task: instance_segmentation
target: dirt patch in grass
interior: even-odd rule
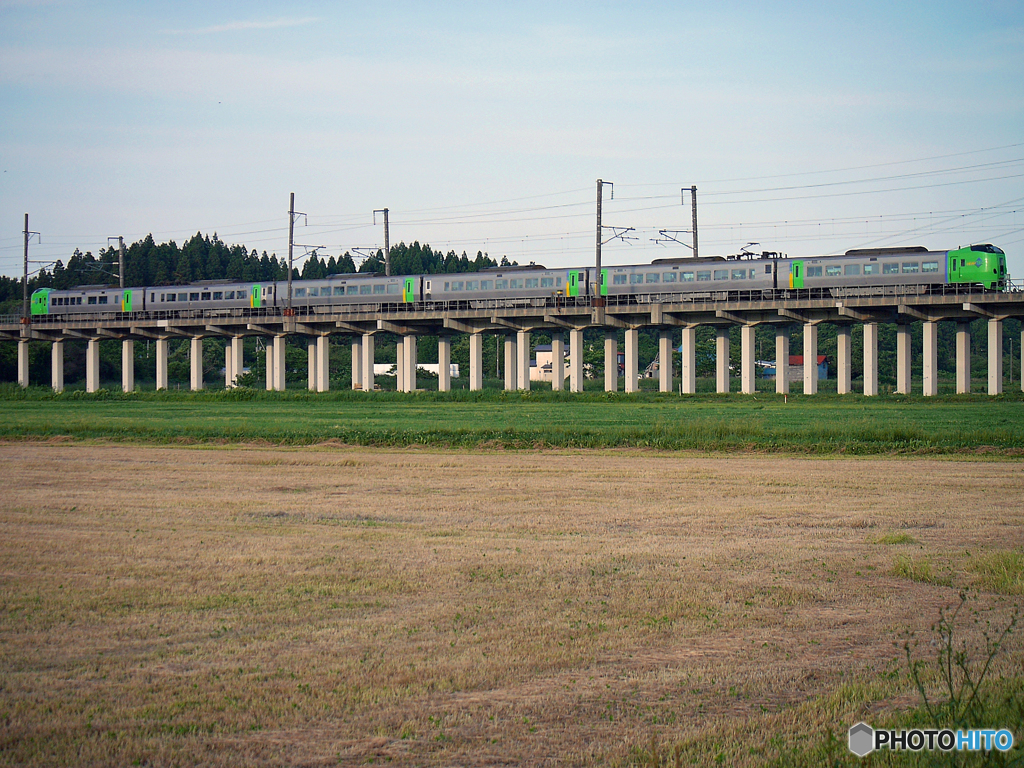
[[[400,765],[625,764],[639,745],[728,738],[744,747],[729,763],[758,765],[771,755],[765,733],[793,740],[848,726],[854,716],[907,700],[897,643],[907,631],[926,633],[941,607],[955,602],[958,588],[978,584],[979,562],[1016,572],[1024,535],[1024,466],[1016,462],[683,456],[650,452],[459,452],[349,448],[172,448],[18,443],[0,445],[6,483],[0,498],[0,764],[313,765],[387,762]],[[983,582],[979,602],[999,617],[1012,605],[1014,580]],[[929,565],[928,579],[901,576],[899,557]]]

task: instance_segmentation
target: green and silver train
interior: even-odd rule
[[[69,290],[38,289],[31,297],[32,316],[137,313],[163,313],[168,317],[197,312],[205,314],[275,311],[290,305],[298,315],[359,306],[370,311],[432,306],[485,307],[495,304],[544,306],[548,303],[589,302],[594,295],[604,297],[611,303],[667,301],[723,294],[749,298],[776,298],[783,292],[824,291],[843,296],[897,286],[911,292],[942,292],[962,286],[987,290],[1005,290],[1009,284],[1005,253],[995,245],[985,244],[934,252],[923,247],[852,250],[840,255],[805,258],[783,258],[772,254],[656,260],[650,264],[606,267],[598,274],[594,267],[550,269],[539,266],[494,268],[474,273],[389,276],[374,274],[344,274],[317,280],[293,280],[290,302],[286,282],[243,282],[209,281],[181,286],[117,288],[105,286],[85,286]]]

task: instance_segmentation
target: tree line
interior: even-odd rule
[[[186,284],[202,280],[218,280],[253,282],[286,280],[288,276],[288,260],[241,245],[226,245],[215,233],[211,236],[198,232],[180,246],[173,240],[158,244],[151,234],[125,248],[125,286],[130,287]],[[98,256],[76,249],[66,263],[60,260],[29,278],[28,292],[45,287],[62,290],[84,285],[117,285],[119,281],[119,248],[101,248]],[[400,243],[390,249],[391,275],[472,272],[492,267],[517,265],[504,257],[498,262],[479,250],[474,258],[451,251],[446,254],[418,241],[411,244]],[[293,279],[320,279],[336,274],[385,272],[385,255],[379,250],[358,264],[350,253],[322,258],[314,252],[292,271]],[[15,314],[20,311],[22,299],[22,279],[0,276],[0,314]]]

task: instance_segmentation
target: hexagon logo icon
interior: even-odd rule
[[[859,757],[863,757],[874,751],[874,729],[865,723],[860,722],[850,728],[848,734],[848,745],[851,752]]]

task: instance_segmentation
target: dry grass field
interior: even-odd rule
[[[840,459],[665,454],[639,451],[451,452],[416,449],[165,447],[66,444],[0,443],[4,485],[0,498],[0,765],[624,765],[646,763],[653,744],[686,762],[761,765],[832,732],[842,739],[849,724],[917,705],[899,645],[909,630],[926,640],[941,607],[955,604],[960,587],[978,590],[972,604],[998,624],[1021,599],[1020,562],[1024,545],[1024,463],[1004,460]],[[1019,666],[1023,657],[1016,634],[1000,663]]]

